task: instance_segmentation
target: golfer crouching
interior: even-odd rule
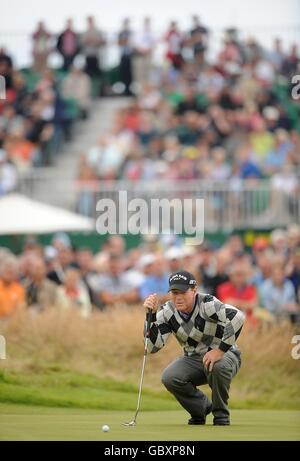
[[[144,307],[152,311],[146,315],[151,315],[151,324],[147,350],[150,354],[160,350],[166,343],[172,332],[184,350],[184,355],[174,361],[162,372],[162,384],[171,392],[186,411],[191,415],[188,424],[195,425],[205,425],[207,414],[213,412],[213,425],[230,425],[230,415],[228,407],[229,392],[231,381],[238,371],[241,364],[241,354],[235,342],[241,331],[244,320],[244,314],[235,307],[222,303],[214,296],[197,292],[196,278],[190,273],[185,271],[179,271],[169,276],[169,284],[170,300],[158,309],[158,300],[156,294],[152,294],[145,299]],[[212,391],[212,402],[196,387],[208,383]]]

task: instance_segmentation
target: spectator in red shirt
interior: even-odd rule
[[[254,310],[257,305],[257,295],[256,288],[254,284],[249,283],[249,279],[251,271],[249,264],[246,263],[234,262],[229,275],[229,281],[222,283],[217,289],[217,297],[224,303],[233,305],[245,312],[247,321],[250,326],[255,327],[257,324],[257,319],[254,314]]]

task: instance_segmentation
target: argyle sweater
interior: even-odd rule
[[[221,302],[211,295],[197,293],[195,303],[192,313],[187,318],[183,318],[176,309],[173,303],[169,301],[162,305],[157,312],[146,315],[151,315],[150,333],[146,350],[150,353],[154,353],[160,350],[166,343],[171,334],[174,334],[179,343],[183,348],[185,355],[201,354],[211,349],[218,348],[225,352],[231,349],[237,349],[235,343],[241,331],[245,317],[244,313],[232,306]]]

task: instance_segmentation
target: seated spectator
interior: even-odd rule
[[[64,276],[64,283],[59,289],[63,296],[61,303],[62,307],[66,309],[74,309],[79,311],[80,315],[84,318],[86,318],[90,316],[92,310],[92,306],[90,300],[88,291],[86,287],[81,279],[79,270],[71,267],[66,269]]]
[[[288,263],[286,267],[286,274],[287,278],[291,281],[294,287],[295,292],[296,300],[299,306],[300,306],[300,246],[293,250],[290,256]]]
[[[16,168],[13,162],[8,160],[6,153],[3,149],[0,149],[0,197],[16,189],[17,183],[17,173]]]
[[[156,254],[156,257],[149,269],[149,272],[144,281],[140,287],[139,292],[140,299],[144,299],[151,294],[155,293],[158,295],[160,303],[166,302],[170,296],[165,294],[168,293],[168,275],[166,271],[165,261],[162,256]]]
[[[71,248],[67,242],[60,242],[57,249],[57,257],[51,261],[51,269],[47,275],[48,279],[52,281],[58,285],[62,285],[64,282],[65,273],[66,269],[72,265],[76,267],[76,264],[74,260],[74,256]],[[54,246],[55,248],[55,241]]]
[[[261,287],[265,280],[267,280],[271,275],[273,258],[272,257],[267,251],[262,251],[262,252],[256,255],[255,263],[256,267],[253,274],[252,281],[258,290]]]
[[[24,290],[22,286],[18,280],[18,264],[16,259],[12,256],[3,259],[0,268],[0,319],[6,318],[12,315],[18,310],[23,308],[25,304],[25,294]]]
[[[62,94],[63,98],[67,99],[71,99],[75,101],[78,105],[80,111],[80,115],[82,119],[87,118],[90,110],[92,100],[91,97],[91,81],[89,76],[85,73],[82,70],[78,65],[75,64],[71,67],[70,72],[64,80],[62,86]]]
[[[255,286],[248,281],[251,274],[249,265],[245,263],[243,264],[236,262],[231,267],[229,274],[229,281],[222,283],[217,289],[217,297],[223,302],[237,307],[245,312],[248,323],[251,327],[255,327],[257,325],[258,321],[254,313],[254,311],[258,304],[258,299]]]
[[[286,279],[283,267],[280,265],[275,265],[272,270],[271,277],[263,283],[260,289],[260,297],[262,306],[278,319],[282,319],[287,318],[293,321],[296,315],[299,315],[299,305],[297,305],[294,287],[290,280]]]
[[[88,291],[91,304],[96,306],[97,308],[102,309],[103,307],[97,295],[92,288],[90,282],[91,277],[93,277],[96,273],[93,266],[93,255],[92,251],[88,248],[81,248],[77,250],[76,257],[76,261],[79,267],[81,279],[85,285]]]
[[[230,255],[228,251],[224,251],[224,249],[220,249],[214,256],[211,249],[209,248],[202,254],[206,254],[205,259],[201,261],[200,267],[200,271],[202,280],[202,284],[204,291],[208,293],[218,297],[218,290],[219,286],[228,281],[228,268],[231,261]],[[208,265],[204,264],[207,257],[208,259]]]
[[[57,285],[46,277],[47,272],[45,263],[42,258],[34,257],[30,259],[30,265],[28,269],[27,279],[24,281],[23,285],[26,291],[26,302],[29,308],[38,311],[43,311],[49,308],[58,307],[61,300],[61,296],[59,296]]]
[[[25,130],[21,127],[14,130],[9,137],[6,142],[4,146],[8,157],[10,161],[14,162],[17,168],[22,171],[30,169],[32,165],[36,151],[35,145],[30,141],[25,138]]]
[[[166,261],[168,266],[168,272],[172,273],[183,269],[182,261],[183,255],[183,251],[181,248],[173,246],[168,249],[167,250],[164,255]]]
[[[106,273],[98,274],[90,278],[90,284],[92,288],[98,295],[100,301],[105,307],[114,305],[118,303],[127,303],[129,304],[137,302],[139,299],[137,289],[128,283],[128,279],[125,272],[123,272],[124,268],[124,262],[123,258],[117,255],[110,255],[107,271]]]

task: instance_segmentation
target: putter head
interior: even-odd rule
[[[133,420],[134,421],[122,423],[124,426],[131,427],[136,426],[136,422]]]

